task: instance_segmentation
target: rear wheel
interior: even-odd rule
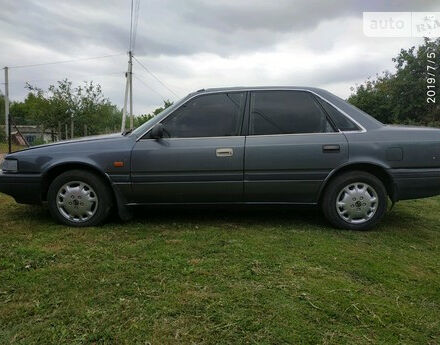
[[[331,224],[338,228],[356,230],[367,230],[373,228],[383,217],[387,208],[387,193],[383,184],[378,178],[371,174],[360,171],[352,171],[340,175],[331,181],[325,192],[322,202],[323,213]]]
[[[47,200],[50,212],[55,219],[61,223],[70,226],[81,227],[94,226],[100,224],[108,217],[112,204],[112,199],[111,192],[108,187],[100,177],[90,172],[81,170],[72,170],[64,173],[55,178],[49,187]]]

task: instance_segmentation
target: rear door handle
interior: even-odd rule
[[[233,149],[231,148],[220,148],[216,149],[216,156],[219,157],[229,157],[233,155]]]
[[[332,145],[323,145],[322,147],[322,151],[325,153],[332,153],[340,152],[340,145],[334,144]]]

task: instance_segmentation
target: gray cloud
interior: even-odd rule
[[[217,0],[141,0],[141,4],[135,54],[152,70],[162,78],[179,89],[179,95],[196,88],[237,83],[243,85],[255,83],[323,85],[333,83],[346,83],[348,88],[354,81],[367,77],[388,67],[397,42],[386,44],[363,37],[359,28],[355,33],[332,23],[337,22],[345,23],[348,18],[361,19],[363,11],[426,11],[440,9],[436,1],[417,2],[406,0],[379,1],[343,0],[327,1],[305,0]],[[94,56],[126,51],[128,47],[130,0],[22,0],[18,1],[0,0],[0,65],[17,65],[62,60],[77,57]],[[117,74],[126,69],[126,56],[102,60],[11,71],[11,94],[19,98],[25,95],[24,80],[36,80],[43,86],[68,75],[75,81],[94,79],[102,83],[107,96],[121,105],[124,81]],[[310,60],[326,53],[334,59],[334,63],[316,67],[312,73],[299,70],[294,65],[298,63],[298,52],[306,55],[307,51],[314,53]],[[136,108],[145,111],[159,104],[161,97],[137,81]],[[172,95],[136,64],[135,72],[146,84],[168,97]],[[346,47],[355,47],[364,55],[339,62],[332,53]],[[290,54],[293,66],[285,66],[272,59],[281,45],[284,54]],[[383,54],[370,58],[372,46],[382,50]],[[261,63],[255,63],[257,54],[265,54],[269,57]],[[400,47],[413,44],[414,40],[405,40]],[[239,62],[245,55],[249,63]]]
[[[350,15],[360,16],[363,10],[427,10],[436,5],[435,1],[416,2],[410,1],[372,1],[368,2],[343,0],[335,1],[286,0],[270,1],[252,0],[230,1],[189,0],[185,1],[165,0],[142,1],[137,40],[137,53],[143,55],[188,55],[205,52],[223,55],[238,54],[244,51],[265,50],[289,36],[315,28],[320,22]],[[73,53],[89,45],[93,45],[111,50],[126,50],[128,45],[129,1],[108,0],[104,1],[39,1],[25,0],[12,2],[3,0],[2,9],[0,16],[2,29],[11,32],[22,41],[37,42],[48,49],[61,49],[66,52]]]

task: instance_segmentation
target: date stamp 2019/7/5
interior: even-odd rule
[[[427,89],[426,94],[427,95],[426,102],[429,103],[436,103],[436,74],[437,66],[435,62],[436,57],[436,53],[433,51],[428,51],[426,56],[427,58],[427,62],[426,69],[427,73],[426,84]]]

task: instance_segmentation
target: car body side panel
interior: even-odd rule
[[[221,202],[243,202],[243,174],[244,136],[232,137],[202,138],[147,139],[139,140],[134,147],[132,155],[132,168],[131,177],[133,185],[133,193],[130,203],[164,203]],[[229,156],[217,156],[217,150],[228,149],[233,153]]]
[[[318,134],[249,136],[246,140],[245,165],[245,201],[250,202],[281,202],[304,203],[316,203],[321,184],[332,170],[348,161],[348,145],[345,136],[341,133],[320,133]],[[324,152],[323,147],[327,145],[337,145],[340,149],[336,152]]]
[[[48,171],[56,166],[69,163],[81,163],[92,166],[104,173],[129,176],[130,168],[130,160],[131,150],[134,144],[134,139],[120,136],[121,137],[103,140],[70,142],[44,146],[40,148],[35,148],[14,153],[7,157],[19,159],[19,169],[21,173],[39,173],[44,174]],[[122,167],[116,167],[112,164],[116,161],[124,162]]]
[[[373,164],[384,168],[392,181],[394,193],[393,197],[394,201],[427,197],[440,194],[440,130],[432,128],[397,126],[383,126],[382,128],[361,133],[346,133],[347,138],[350,144],[350,164],[363,163]]]
[[[135,142],[134,138],[120,136],[111,136],[98,140],[90,140],[65,142],[33,148],[21,151],[8,155],[8,158],[18,159],[20,174],[10,174],[15,177],[17,185],[21,181],[20,176],[28,176],[33,177],[34,183],[39,189],[38,195],[25,197],[20,195],[20,199],[24,202],[29,199],[34,203],[41,202],[42,189],[42,182],[51,170],[66,166],[85,167],[97,171],[101,174],[107,176],[108,180],[114,187],[118,185],[124,198],[129,198],[131,194],[130,165],[131,150]],[[123,162],[123,167],[116,167],[112,164],[116,161]]]
[[[361,133],[345,133],[350,145],[350,162],[362,161],[376,162],[388,168],[400,169],[407,168],[440,168],[440,129],[418,127],[390,126],[383,126],[382,128]]]

